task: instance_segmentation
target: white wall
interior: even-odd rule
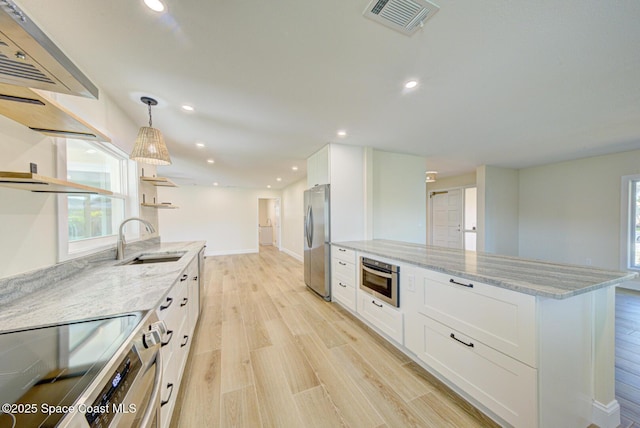
[[[260,198],[281,198],[281,192],[268,190],[208,187],[200,186],[186,186],[173,188],[159,188],[158,193],[161,201],[173,203],[181,208],[172,210],[159,210],[159,222],[163,241],[180,241],[207,240],[206,255],[233,254],[258,252],[258,206]]]
[[[304,192],[307,182],[305,178],[287,187],[282,191],[281,212],[282,241],[281,248],[282,251],[301,261],[303,260],[304,252]]]
[[[373,184],[371,195],[373,200],[371,205],[372,211],[371,219],[373,226],[373,239],[389,239],[426,244],[426,203],[425,180],[426,160],[422,157],[378,151],[374,149],[372,174]]]
[[[583,265],[591,262],[594,266],[611,269],[620,269],[621,189],[621,176],[640,173],[640,150],[522,169],[519,173],[519,213],[519,253],[522,257],[542,259]]]
[[[0,277],[5,277],[37,269],[55,264],[58,259],[58,233],[57,196],[53,194],[42,194],[0,187],[0,234],[2,241],[0,248]],[[56,177],[56,138],[47,137],[0,115],[0,171],[29,172],[29,162],[38,163],[38,174]],[[137,128],[108,98],[101,94],[100,101],[68,96],[53,96],[62,104],[77,115],[103,131],[120,147],[128,151],[127,142],[135,139]]]
[[[491,253],[518,256],[519,230],[519,209],[518,204],[519,198],[518,187],[519,177],[518,170],[488,166],[482,166],[477,169],[476,175],[477,179],[478,213],[477,250]]]

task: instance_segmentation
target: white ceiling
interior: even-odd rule
[[[152,12],[139,0],[19,0],[19,5],[95,83],[141,126],[148,122],[146,107],[138,100],[142,94],[154,97],[161,103],[153,111],[154,125],[164,133],[174,164],[158,171],[181,182],[208,185],[215,181],[227,186],[280,188],[304,176],[305,158],[330,141],[426,156],[428,168],[438,170],[442,176],[468,172],[483,164],[519,168],[552,162],[640,148],[640,2],[636,0],[538,0],[436,0],[441,10],[410,38],[361,16],[369,0],[270,0],[164,0],[168,10],[163,15]],[[414,91],[403,90],[404,81],[416,77],[421,83]],[[196,108],[189,114],[179,108],[186,103]],[[347,138],[336,137],[337,129],[347,129]],[[206,143],[205,150],[195,147],[197,140]],[[205,162],[210,156],[217,162],[211,166]],[[296,174],[290,168],[294,164],[301,168]]]

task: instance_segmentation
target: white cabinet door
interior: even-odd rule
[[[512,425],[519,427],[536,427],[538,419],[537,392],[537,370],[503,354],[462,333],[425,316],[419,315],[419,329],[422,335],[422,349],[415,353],[422,360]]]
[[[357,290],[358,300],[358,305],[357,309],[358,313],[370,323],[384,333],[390,338],[399,344],[403,345],[403,315],[401,311],[396,308],[390,306],[368,293],[361,290]]]
[[[422,270],[423,275],[417,292],[419,304],[418,312],[437,320],[497,350],[515,358],[533,367],[537,367],[536,360],[536,300],[533,296],[466,279],[429,270]]]

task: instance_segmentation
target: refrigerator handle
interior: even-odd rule
[[[310,249],[311,247],[310,226],[310,221],[311,205],[308,205],[307,208],[306,218],[305,225],[305,236],[307,243],[307,245]]]
[[[310,242],[309,247],[311,248],[313,244],[313,240],[314,236],[313,231],[314,233],[314,219],[312,206],[309,207],[310,219]]]

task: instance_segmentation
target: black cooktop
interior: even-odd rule
[[[68,408],[73,405],[109,361],[135,328],[141,318],[139,314],[127,314],[110,317],[78,321],[0,333],[0,403],[2,407],[0,414],[0,427],[18,428],[45,427],[55,427],[67,413]]]

